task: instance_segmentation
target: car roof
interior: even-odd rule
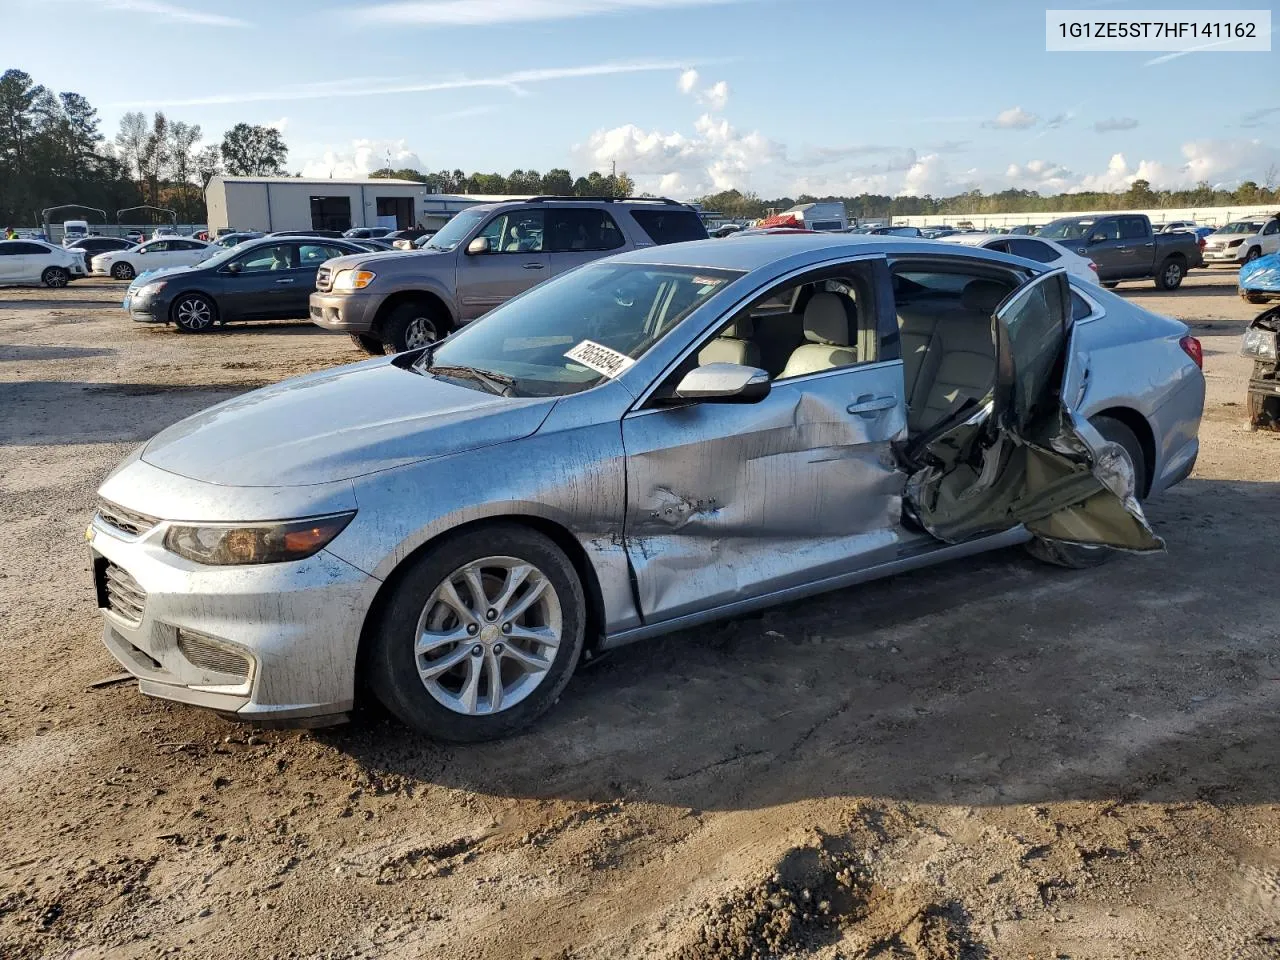
[[[941,242],[964,245],[978,246],[993,239],[1011,236],[1010,234],[980,233],[957,233],[943,238],[938,238]]]
[[[816,263],[831,257],[876,254],[891,255],[933,253],[954,256],[957,251],[954,243],[905,237],[816,232],[781,235],[769,233],[742,234],[731,241],[712,239],[640,248],[610,257],[610,262],[624,262],[753,271],[773,263],[795,257],[802,261],[808,259]],[[1006,263],[1016,258],[974,247],[972,255]]]

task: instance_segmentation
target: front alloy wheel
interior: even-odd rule
[[[111,269],[111,275],[114,279],[121,280],[132,280],[135,276],[135,272],[133,268],[129,263],[124,262],[120,262],[113,265]]]
[[[67,286],[70,278],[69,272],[65,269],[61,267],[49,267],[42,273],[42,280],[45,285],[50,288],[61,288]]]
[[[206,298],[200,295],[189,295],[183,297],[175,304],[173,312],[174,320],[180,330],[186,332],[201,332],[211,327],[215,321],[215,315],[212,303]]]
[[[396,575],[392,591],[372,634],[366,676],[379,701],[407,725],[437,738],[456,741],[480,741],[505,736],[529,724],[553,704],[568,681],[581,654],[585,637],[586,601],[577,571],[561,549],[543,533],[519,525],[493,524],[467,530],[422,553]]]

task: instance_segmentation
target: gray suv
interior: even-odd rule
[[[598,258],[633,249],[708,238],[707,231],[694,208],[663,198],[625,199],[538,197],[528,200],[479,205],[461,211],[419,251],[345,256],[328,261],[318,271],[315,291],[310,298],[310,320],[325,329],[349,333],[361,348],[374,355],[421,347],[440,338],[540,282]]]

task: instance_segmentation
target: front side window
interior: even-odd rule
[[[544,215],[542,210],[521,210],[500,214],[487,223],[479,235],[488,239],[490,253],[535,253],[543,251]]]
[[[480,390],[496,387],[513,396],[552,396],[578,393],[622,372],[703,303],[743,274],[738,271],[658,265],[598,262],[537,286],[462,329],[417,363],[417,373],[451,378]]]
[[[548,248],[551,252],[581,252],[614,250],[623,246],[625,241],[618,225],[606,211],[591,209],[554,209],[548,211],[550,240]]]
[[[170,248],[169,242],[163,241],[157,241],[145,245],[139,248],[139,253],[147,254],[163,252],[167,252]]]
[[[1245,235],[1257,233],[1261,227],[1261,223],[1257,222],[1234,222],[1226,225],[1218,232],[1225,234]]]
[[[1272,219],[1263,231],[1263,235],[1273,235],[1280,232],[1280,220]]]
[[[1078,219],[1068,219],[1057,221],[1046,226],[1039,231],[1039,235],[1051,240],[1075,240],[1086,239],[1097,220],[1090,218],[1080,218]]]
[[[277,244],[257,248],[241,256],[237,262],[242,273],[252,273],[294,269],[295,248],[290,244]]]

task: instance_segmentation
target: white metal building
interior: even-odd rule
[[[387,226],[401,229],[415,225],[439,228],[458,211],[474,204],[512,198],[429,193],[426,185],[410,180],[384,179],[341,180],[282,177],[251,177],[215,176],[205,191],[210,231],[249,230],[267,232],[304,229],[344,230],[362,226]]]

